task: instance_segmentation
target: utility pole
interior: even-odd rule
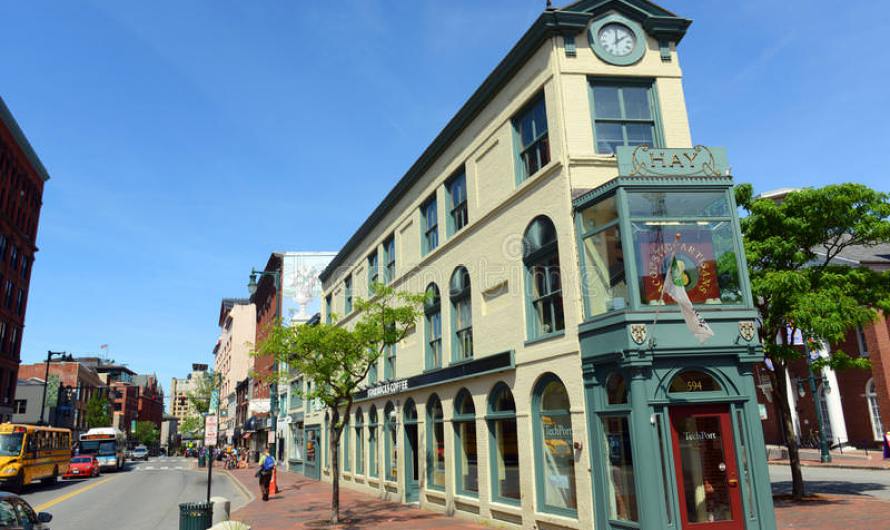
[[[211,498],[212,480],[213,454],[213,449],[216,445],[218,440],[218,433],[214,433],[213,445],[208,446],[207,441],[208,441],[206,421],[205,419],[205,448],[207,448],[207,461],[208,471],[207,494],[207,502],[209,503]],[[208,418],[211,415],[214,401],[214,396],[216,396],[216,424],[218,430],[219,413],[220,409],[219,386],[221,386],[220,373],[214,373],[213,378],[214,379],[211,393],[210,402],[208,408]]]
[[[805,352],[808,370],[808,378],[811,394],[813,400],[819,432],[820,452],[820,462],[825,463],[830,463],[832,459],[825,430],[825,423],[831,420],[823,417],[821,399],[818,392],[815,380],[815,375],[812,366],[812,353],[808,345],[805,340]]]

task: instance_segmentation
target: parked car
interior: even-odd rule
[[[69,461],[68,471],[64,474],[63,478],[69,479],[73,478],[94,477],[99,476],[100,472],[100,465],[95,455],[84,455],[74,457]]]
[[[6,492],[0,492],[0,528],[11,529],[49,530],[48,524],[52,519],[52,514],[45,512],[36,513],[30,505],[25,500],[14,494]]]
[[[131,453],[131,460],[140,460],[147,461],[149,456],[148,450],[145,445],[139,445],[134,448]]]

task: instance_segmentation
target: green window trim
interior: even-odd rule
[[[352,312],[353,308],[352,276],[348,275],[344,280],[344,314],[348,315]]]
[[[303,387],[303,382],[302,378],[298,378],[290,384],[290,408],[294,409],[298,408],[302,408],[303,404],[303,397],[301,391]]]
[[[376,283],[379,283],[379,274],[378,251],[374,250],[371,254],[369,254],[367,259],[368,265],[368,294],[369,298],[373,297]]]
[[[463,229],[469,223],[468,210],[468,196],[466,182],[466,171],[463,167],[449,178],[446,182],[445,186],[447,194],[448,206],[448,213],[446,225],[447,236],[449,237]]]
[[[363,434],[364,430],[363,415],[362,409],[360,407],[355,414],[355,474],[360,475],[364,475],[364,438]]]
[[[501,421],[506,425],[512,424],[512,430],[518,434],[518,427],[515,404],[512,393],[507,385],[502,382],[498,382],[488,396],[488,410],[485,418],[488,426],[489,440],[489,476],[491,484],[491,501],[516,506],[521,504],[520,486],[521,482],[521,472],[518,460],[518,439],[514,440],[516,452],[515,473],[515,497],[504,495],[502,484],[499,483],[498,449],[498,426]],[[510,399],[503,409],[499,409],[497,399],[500,395]],[[505,472],[504,481],[508,479],[505,462],[504,468]]]
[[[344,425],[341,434],[341,442],[342,471],[345,472],[351,472],[350,445],[349,443],[350,439],[350,434],[349,423],[348,418],[344,420]]]
[[[441,312],[441,299],[439,290],[435,283],[432,283],[426,288],[427,298],[424,304],[425,370],[440,369],[443,365],[442,323]]]
[[[452,362],[459,362],[474,358],[473,337],[473,329],[471,283],[467,269],[459,265],[453,272],[449,285],[449,292],[451,304],[451,325],[452,329],[451,338]]]
[[[384,375],[383,379],[387,381],[394,379],[396,376],[397,348],[397,344],[389,344],[384,346]]]
[[[421,214],[421,255],[425,255],[438,247],[439,240],[438,227],[438,215],[437,198],[434,193],[420,208]]]
[[[553,222],[547,216],[539,216],[530,223],[524,234],[523,241],[523,256],[525,283],[527,326],[527,335],[529,340],[537,340],[564,333],[565,321],[561,282],[561,270],[559,257],[558,240]]]
[[[384,284],[388,284],[392,282],[395,277],[396,271],[396,259],[395,236],[396,235],[392,234],[383,242],[384,256]]]
[[[479,498],[478,469],[478,430],[476,426],[475,408],[472,396],[466,389],[461,389],[457,394],[454,401],[455,405],[452,421],[454,433],[455,477],[455,490],[458,495]],[[474,472],[468,471],[467,477],[475,484],[476,491],[465,488],[463,463],[465,459],[469,462],[468,455],[464,455],[465,441],[461,429],[471,426],[473,438],[472,445],[476,452],[474,456],[476,460]]]
[[[549,129],[544,90],[542,90],[532,98],[512,120],[516,182],[517,186],[535,174],[550,162]]]
[[[370,364],[368,372],[368,380],[369,384],[375,384],[378,380],[378,369],[379,357]]]
[[[372,405],[369,413],[368,436],[369,458],[368,476],[375,478],[379,477],[378,462],[378,439],[378,423],[376,406]]]
[[[577,210],[575,214],[575,222],[580,270],[582,278],[581,288],[585,320],[613,312],[623,311],[627,309],[628,304],[633,304],[635,293],[635,282],[628,282],[627,257],[632,255],[632,244],[627,241],[627,235],[626,209],[623,198],[623,190],[619,188],[617,192],[599,197],[594,201]],[[590,286],[583,278],[594,275],[593,265],[586,263],[585,253],[587,240],[602,234],[604,238],[608,231],[615,229],[620,244],[619,248],[624,265],[619,272],[618,281],[613,284],[611,273],[609,277],[609,289],[620,288],[623,282],[624,298],[615,296],[610,292],[609,306],[606,310],[594,313],[590,300],[595,296],[590,291]],[[587,230],[583,225],[584,211],[612,200],[615,207],[615,217],[602,224]]]
[[[445,492],[445,478],[446,468],[445,459],[444,418],[442,404],[435,392],[428,400],[426,410],[427,415],[426,428],[426,488]],[[435,445],[436,441],[441,442],[441,463],[438,459],[440,453]],[[436,471],[441,472],[441,484],[436,483]],[[437,440],[436,430],[442,438]]]
[[[555,375],[550,372],[541,377],[535,385],[532,398],[532,416],[534,451],[535,485],[537,508],[539,512],[550,513],[574,518],[578,518],[577,501],[577,479],[574,468],[574,436],[570,410],[568,392],[563,382]],[[549,445],[545,443],[545,435],[542,431],[549,426],[554,430],[553,424],[544,422],[543,416],[551,418],[567,418],[571,439],[566,443],[571,451],[569,470],[571,477],[566,477],[566,483],[574,496],[575,507],[572,508],[548,504],[546,498],[546,490],[550,477],[545,477],[545,472],[549,471],[544,467],[544,462],[556,461],[552,456],[548,459],[545,453]],[[549,409],[545,411],[543,407],[543,393],[551,384],[558,384],[561,388],[566,397],[566,407],[562,409]],[[551,463],[549,472],[553,472]],[[553,435],[565,434],[560,432]]]
[[[328,294],[325,298],[325,324],[332,324],[332,295]]]
[[[665,146],[655,82],[651,79],[608,79],[592,77],[588,79],[591,120],[594,138],[594,147],[597,154],[606,155],[614,154],[617,145],[631,146],[646,144],[656,148]],[[639,89],[644,89],[648,116],[641,114],[638,105],[634,106],[631,102],[639,103]],[[610,102],[612,89],[615,91],[615,100]],[[614,108],[611,114],[607,110],[611,103]]]
[[[395,410],[393,403],[389,400],[384,409],[384,449],[385,453],[384,464],[384,479],[388,481],[395,481],[398,473],[394,473],[398,466],[397,457],[393,460],[393,448],[398,446],[395,439],[398,434],[398,427],[393,417]]]

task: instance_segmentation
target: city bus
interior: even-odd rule
[[[121,470],[125,464],[127,445],[126,435],[118,429],[110,427],[106,428],[93,428],[80,436],[79,449],[78,454],[85,455],[95,455],[100,465],[100,469],[110,469],[116,471]]]
[[[65,429],[21,424],[3,423],[0,427],[0,482],[4,488],[19,492],[27,484],[35,480],[40,480],[45,483],[52,483],[67,472],[71,454],[71,430]]]

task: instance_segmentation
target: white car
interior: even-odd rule
[[[147,461],[149,456],[147,447],[143,445],[139,445],[133,449],[130,456],[132,460],[140,460]]]

